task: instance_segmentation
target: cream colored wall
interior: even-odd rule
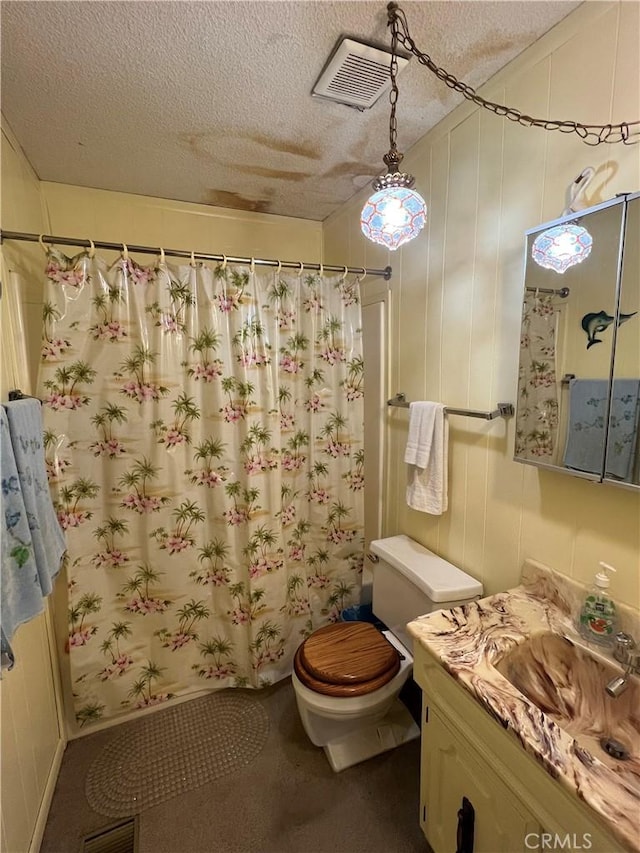
[[[588,205],[640,187],[640,146],[587,146],[575,136],[521,127],[465,102],[408,152],[402,167],[413,174],[429,208],[427,232],[394,254],[365,241],[358,228],[359,211],[368,191],[351,200],[324,223],[325,262],[393,266],[389,395],[402,390],[409,399],[436,399],[451,406],[491,409],[500,401],[515,401],[522,292],[525,230],[560,215],[565,205],[565,189],[587,164],[598,170],[586,196]],[[512,462],[515,423],[450,417],[449,511],[440,518],[408,510],[404,498],[406,478],[403,456],[408,420],[407,410],[391,409],[387,414],[386,535],[405,532],[479,578],[489,593],[516,585],[524,558],[532,558],[588,583],[602,558],[618,567],[614,589],[620,598],[640,607],[640,494]],[[495,77],[480,91],[486,98],[518,107],[528,115],[605,123],[637,119],[640,112],[640,71],[637,44],[640,4],[622,3],[585,3]],[[402,148],[402,84],[398,104],[399,143]],[[380,126],[380,155],[386,150],[386,127]]]
[[[197,251],[234,256],[249,256],[318,263],[321,259],[322,235],[321,223],[307,220],[242,211],[47,182],[41,184],[52,233],[58,236],[80,237],[106,241]]]
[[[17,629],[11,644],[16,660],[13,670],[4,672],[0,683],[1,757],[0,792],[2,836],[1,848],[4,853],[24,853],[38,850],[65,744],[59,701],[60,694],[53,636],[49,614],[45,612]],[[18,384],[27,392],[29,384],[23,358],[17,357],[15,374],[5,375],[4,367],[10,360],[7,349],[16,343],[5,331],[7,288],[17,285],[32,352],[37,351],[41,316],[40,277],[31,275],[34,269],[42,269],[42,253],[39,247],[18,253],[8,243],[4,247],[2,315],[2,400],[7,400],[8,385]],[[1,226],[6,229],[40,232],[44,229],[39,183],[9,129],[3,125],[2,142],[2,163]],[[32,358],[30,374],[34,380],[37,362]],[[8,276],[7,269],[15,272]]]

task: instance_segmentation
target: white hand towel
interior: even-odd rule
[[[430,402],[410,402],[410,411],[409,431],[404,458],[404,462],[426,469],[429,460],[435,427],[435,421],[438,408],[443,409],[441,404]]]
[[[406,499],[408,506],[416,510],[432,514],[439,515],[446,511],[448,503],[448,425],[444,407],[441,403],[422,402],[411,404],[409,434],[404,458],[409,465]]]

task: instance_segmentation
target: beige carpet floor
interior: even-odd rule
[[[419,766],[420,752],[419,739],[335,775],[322,750],[309,743],[298,718],[293,691],[288,679],[264,692],[242,691],[262,704],[269,717],[269,734],[265,745],[253,762],[229,774],[141,812],[139,819],[139,853],[415,853],[428,853],[429,849],[419,826]],[[66,749],[40,853],[78,853],[83,837],[115,821],[91,809],[85,794],[86,775],[99,753],[121,734],[124,726],[140,724],[128,723],[72,741]]]

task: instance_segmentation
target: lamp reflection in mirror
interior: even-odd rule
[[[419,193],[406,186],[389,186],[375,192],[364,205],[361,216],[361,228],[363,233],[369,240],[385,246],[391,250],[395,250],[415,237],[423,229],[426,219],[426,205]]]
[[[532,258],[540,266],[562,274],[571,267],[584,261],[591,253],[593,240],[587,229],[580,225],[579,220],[557,225],[547,229],[536,238],[532,247]],[[568,202],[562,216],[577,212],[579,200],[596,173],[594,167],[589,166],[584,168],[567,189]]]
[[[535,240],[532,247],[532,259],[543,268],[551,269],[558,273],[562,274],[571,267],[582,262],[588,257],[592,250],[593,240],[587,229],[580,225],[573,223],[566,223],[548,229],[540,234]]]

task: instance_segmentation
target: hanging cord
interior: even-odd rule
[[[636,144],[640,141],[640,121],[622,122],[617,124],[595,125],[588,125],[573,121],[541,119],[533,118],[512,107],[489,101],[478,95],[474,89],[434,63],[429,55],[420,51],[410,35],[405,13],[396,3],[390,2],[387,7],[388,15],[388,24],[391,28],[392,44],[397,41],[446,85],[477,105],[526,127],[535,126],[549,131],[558,130],[563,133],[576,133],[586,145],[595,146],[604,143],[622,143],[627,145]],[[395,56],[392,50],[392,64]],[[631,132],[630,128],[637,128]]]

